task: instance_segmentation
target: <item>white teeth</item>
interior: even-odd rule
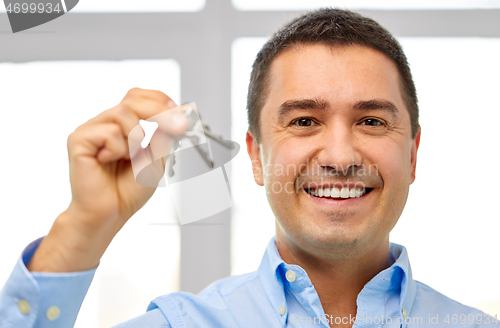
[[[319,188],[309,191],[310,194],[319,197],[343,198],[355,198],[363,196],[365,193],[365,191],[360,189],[343,187],[342,189],[335,187],[332,188]]]

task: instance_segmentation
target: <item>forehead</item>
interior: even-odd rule
[[[292,99],[324,99],[335,108],[340,108],[361,101],[381,98],[395,103],[398,108],[405,108],[402,97],[400,78],[396,65],[384,54],[371,48],[360,46],[330,46],[319,44],[311,45],[297,45],[290,48],[277,55],[271,63],[267,86],[268,90],[264,110],[271,108],[275,110],[282,102]]]

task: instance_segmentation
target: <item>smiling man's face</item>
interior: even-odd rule
[[[410,117],[403,100],[397,68],[389,58],[374,49],[358,46],[336,47],[315,44],[291,47],[275,57],[271,65],[266,99],[260,115],[261,143],[257,144],[251,133],[247,133],[247,148],[252,161],[256,183],[265,186],[268,200],[277,220],[276,241],[319,255],[324,252],[325,256],[332,251],[364,252],[387,245],[389,233],[396,223],[405,205],[410,185],[415,179],[416,154],[421,133],[412,140]]]

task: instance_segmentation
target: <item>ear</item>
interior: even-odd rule
[[[419,126],[419,130],[412,143],[411,154],[411,164],[412,168],[411,175],[411,182],[409,183],[413,183],[415,179],[416,166],[417,158],[417,152],[420,142],[421,130]]]
[[[260,155],[260,146],[257,142],[250,130],[248,130],[246,136],[247,151],[252,163],[253,174],[255,182],[262,187],[264,184],[264,180],[262,168],[262,163]]]

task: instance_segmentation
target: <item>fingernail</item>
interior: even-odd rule
[[[170,99],[167,103],[167,107],[172,108],[178,107],[177,105],[174,101]]]
[[[179,127],[185,124],[187,120],[187,119],[183,114],[177,113],[174,112],[170,117],[170,124],[173,126]]]

